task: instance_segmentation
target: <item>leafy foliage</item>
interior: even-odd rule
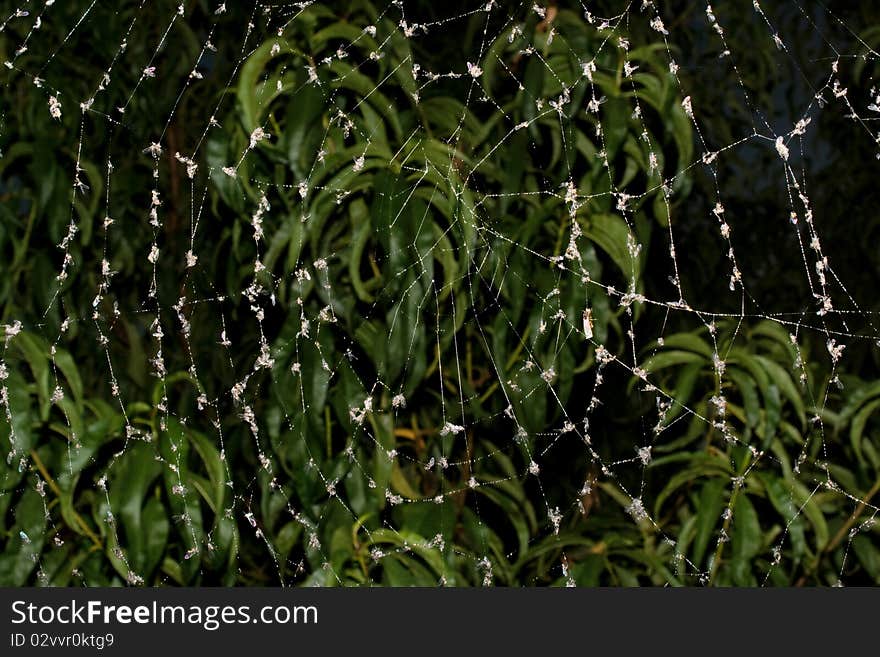
[[[692,168],[698,140],[658,34],[629,51],[601,47],[608,34],[561,5],[550,20],[532,13],[522,24],[499,25],[478,62],[453,61],[455,71],[475,65],[481,74],[423,84],[415,60],[450,69],[450,58],[476,52],[482,16],[472,18],[458,54],[418,52],[393,19],[361,0],[341,14],[330,2],[310,5],[241,61],[198,60],[210,13],[176,24],[180,39],[158,56],[170,80],[197,60],[205,74],[179,107],[172,91],[135,97],[132,124],[87,123],[93,148],[82,156],[56,147],[78,129],[78,114],[53,121],[29,82],[10,74],[0,167],[2,278],[7,404],[0,426],[9,458],[0,463],[0,584],[119,584],[502,585],[683,585],[834,584],[844,566],[851,581],[880,583],[880,556],[871,503],[880,488],[880,393],[874,370],[845,372],[822,361],[828,346],[767,317],[709,320],[697,329],[644,302],[672,290],[656,255],[666,251],[671,221],[694,222],[689,212],[712,194]],[[169,118],[161,182],[167,189],[167,218],[159,236],[136,222],[123,233],[100,230],[104,216],[143,216],[149,203],[138,183],[160,165],[140,144],[157,116]],[[191,191],[206,189],[200,229],[187,236],[189,193],[179,187],[186,164],[173,156],[201,144],[201,125],[219,103],[226,109],[204,143]],[[659,401],[658,430],[641,480],[615,476],[594,464],[630,459],[655,396]],[[601,392],[585,445],[547,437]],[[624,363],[634,327],[661,338],[638,354],[644,371],[609,367],[606,353]],[[157,299],[165,317],[143,301],[150,282],[144,259],[154,239],[162,243]],[[571,327],[547,317],[578,317],[591,308],[593,340],[559,340]],[[140,72],[125,70],[104,101],[109,108],[128,102]],[[166,326],[166,375],[151,376],[156,324]],[[71,275],[57,283],[58,249],[74,221]],[[117,36],[132,17],[127,10],[108,15],[103,29]],[[77,165],[89,190],[70,199],[69,173]],[[106,52],[71,62],[93,78]],[[167,12],[155,11],[136,34],[154,36]],[[35,47],[17,66],[38,68],[48,55]],[[109,148],[127,153],[103,179]],[[98,274],[106,256],[114,273],[110,290]],[[649,516],[633,513],[633,491],[640,490]],[[571,212],[569,181],[587,201]],[[152,39],[130,43],[128,54],[145,55]],[[537,453],[542,455],[542,484],[529,475]],[[186,251],[200,253],[197,268],[184,267]],[[596,61],[591,84],[582,75],[585,61]],[[70,317],[61,341],[49,336]],[[227,29],[244,16],[231,7]],[[460,433],[455,408],[470,420]],[[723,114],[708,129],[724,129]],[[541,58],[521,56],[531,46]]]

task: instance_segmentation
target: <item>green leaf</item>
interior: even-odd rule
[[[692,562],[698,565],[702,563],[711,538],[719,522],[722,511],[726,503],[726,494],[729,483],[719,478],[711,478],[702,486],[697,509],[697,520],[696,531],[692,551]]]
[[[872,540],[867,536],[863,534],[857,534],[852,541],[852,546],[857,558],[868,574],[874,581],[875,584],[880,584],[880,551]]]
[[[626,223],[620,216],[611,214],[589,214],[584,229],[584,234],[607,253],[624,275],[627,282],[639,276],[641,265],[639,260],[631,255],[628,248],[629,240],[636,240]]]
[[[866,424],[870,418],[880,406],[880,397],[867,403],[858,410],[852,418],[850,426],[850,441],[857,457],[861,461],[863,457],[862,454],[862,448],[863,436]]]
[[[754,586],[758,583],[751,571],[753,558],[760,552],[762,541],[761,531],[757,512],[746,494],[740,493],[737,497],[733,512],[732,531],[732,557],[731,566],[733,582],[738,586]]]
[[[769,499],[773,506],[785,521],[784,531],[790,538],[796,561],[800,559],[806,554],[805,529],[803,519],[789,489],[783,480],[770,474],[759,472],[758,477],[763,483]]]
[[[25,585],[39,562],[39,557],[46,538],[47,523],[41,498],[35,489],[29,487],[24,493],[15,508],[15,521],[5,541],[4,551],[0,556],[0,582],[3,586],[20,587]]]
[[[60,369],[67,381],[73,395],[77,402],[81,402],[83,398],[83,386],[79,371],[71,355],[66,351],[58,350],[53,358],[55,365]]]

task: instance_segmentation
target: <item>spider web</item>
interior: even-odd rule
[[[231,532],[260,545],[281,583],[350,583],[323,528],[341,513],[370,546],[370,568],[389,568],[397,555],[416,554],[439,571],[438,583],[464,583],[449,565],[466,561],[476,583],[491,584],[518,549],[555,544],[561,556],[550,568],[559,582],[573,585],[580,546],[564,539],[574,531],[596,538],[625,524],[653,543],[668,583],[709,583],[736,538],[738,518],[755,512],[742,499],[766,472],[785,474],[790,485],[771,495],[786,521],[755,553],[767,584],[818,500],[837,499],[851,514],[838,581],[844,583],[850,546],[861,532],[872,537],[878,507],[838,477],[829,427],[848,354],[879,340],[873,303],[850,292],[822,235],[834,218],[814,216],[814,197],[823,194],[811,163],[832,157],[818,134],[827,115],[843,118],[860,155],[878,152],[876,88],[848,91],[844,78],[872,67],[878,54],[838,12],[818,2],[741,2],[682,13],[678,2],[545,3],[490,2],[426,17],[422,4],[399,1],[348,10],[347,3],[125,3],[81,2],[74,12],[50,0],[17,5],[0,22],[6,42],[5,90],[28,88],[38,110],[57,120],[71,155],[68,218],[42,316],[7,319],[0,371],[8,434],[5,497],[37,490],[45,513],[45,535],[19,537],[47,583],[46,554],[64,545],[49,477],[22,435],[8,375],[17,368],[12,349],[27,331],[45,338],[51,362],[51,400],[68,432],[67,476],[94,465],[94,479],[78,483],[103,501],[107,557],[132,585],[144,583],[118,524],[126,502],[113,483],[132,473],[125,456],[133,452],[160,465],[186,548],[179,562],[199,566]],[[668,517],[656,479],[688,476],[675,459],[699,433],[722,462],[717,513],[708,524],[709,558],[696,562],[686,550],[687,532]],[[102,353],[104,393],[123,421],[109,454],[86,445],[65,401],[74,395],[63,350]],[[499,546],[488,532],[514,482],[538,501],[532,534]],[[775,341],[791,360],[753,375],[789,381],[732,403],[726,391],[743,387],[743,348]],[[216,454],[214,528],[201,527],[204,503],[187,472],[192,452]],[[250,253],[245,273],[209,262],[223,221],[236,226],[228,253]],[[477,526],[470,549],[461,548],[444,510],[452,504],[468,508]],[[803,435],[779,447],[764,438],[788,402]],[[668,374],[696,364],[713,380],[707,402]],[[140,366],[158,381],[149,411],[124,380]],[[748,194],[788,207],[785,216],[766,216],[766,234],[738,235],[740,222],[752,230],[763,212]],[[84,53],[104,71],[80,94],[75,63]],[[281,514],[305,546],[297,557],[270,526]],[[434,52],[467,33],[470,50],[449,55],[449,68],[437,69]],[[593,529],[590,510],[599,503],[617,508],[618,524]],[[440,532],[422,537],[400,518],[439,517]],[[792,257],[801,263],[803,280],[767,282]],[[624,445],[610,428],[625,411],[639,417]],[[226,454],[251,453],[257,469],[242,479]],[[144,333],[146,351],[129,350],[122,319]],[[3,140],[8,155],[17,136],[4,101]],[[366,520],[362,497],[383,497],[381,516]],[[760,66],[770,67],[768,91],[747,82]],[[737,11],[748,15],[752,32],[726,29]],[[773,45],[767,62],[754,55],[751,37]],[[72,280],[92,298],[87,308],[68,293]],[[497,158],[519,147],[534,166]],[[86,206],[104,218],[93,229],[82,226]],[[100,261],[77,247],[88,240],[102,244]],[[197,40],[193,61],[181,61],[184,38]],[[125,27],[107,35],[100,25],[111,14]],[[806,47],[790,35],[806,23],[812,36]],[[41,39],[51,24],[67,36],[56,42]],[[766,170],[758,188],[748,186],[755,166]],[[193,382],[186,403],[180,403],[182,380]],[[146,51],[128,48],[141,37],[153,45]],[[757,412],[763,431],[744,429]],[[423,409],[437,426],[418,425]],[[318,488],[320,504],[301,501]],[[227,280],[246,282],[230,295]],[[474,368],[474,351],[489,365]],[[696,183],[715,194],[693,194]]]

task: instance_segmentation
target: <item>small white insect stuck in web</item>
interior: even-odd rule
[[[650,24],[651,28],[660,33],[664,35],[668,35],[669,33],[659,16],[657,16],[651,20]]]
[[[354,159],[353,171],[356,172],[360,171],[364,168],[365,160],[364,154]]]
[[[401,20],[398,25],[403,31],[405,37],[408,38],[414,36],[416,30],[419,27],[417,23],[410,25],[404,20]]]
[[[603,364],[607,364],[615,359],[614,355],[609,352],[604,346],[600,345],[601,346],[597,347],[595,355],[598,362]]]
[[[520,25],[515,25],[512,29],[508,37],[508,42],[511,43],[519,36],[523,33],[523,27]]]
[[[274,360],[271,356],[270,350],[268,344],[263,344],[261,348],[261,352],[255,363],[255,369],[271,369],[274,365]]]
[[[440,436],[445,436],[450,434],[455,435],[464,431],[464,426],[454,424],[450,422],[446,422],[442,428],[440,432]]]
[[[693,120],[694,116],[692,104],[692,100],[690,96],[686,96],[682,102],[682,106],[687,116]]]
[[[539,474],[540,470],[539,465],[534,461],[530,461],[529,466],[529,473],[536,476]]]
[[[4,325],[5,335],[5,344],[7,347],[10,340],[21,332],[22,326],[21,321],[16,320],[10,325]]]
[[[840,359],[845,348],[845,345],[838,345],[834,339],[832,339],[827,342],[827,349],[831,357],[833,362],[836,363]]]
[[[648,518],[648,515],[640,498],[634,498],[631,504],[627,509],[627,511],[633,518],[636,522],[640,522]]]
[[[717,410],[717,416],[722,417],[726,416],[727,401],[724,396],[717,395],[713,395],[709,400],[711,404],[715,406]]]
[[[593,336],[593,329],[592,310],[588,306],[583,312],[582,319],[583,317],[583,328],[584,334],[586,339],[591,339]]]
[[[483,72],[481,68],[477,65],[467,61],[467,66],[468,72],[474,79],[479,78]]]
[[[50,96],[48,104],[49,108],[50,115],[55,119],[61,119],[61,104],[56,96]]]
[[[582,64],[582,71],[584,76],[591,82],[593,82],[593,73],[596,72],[597,68],[594,60],[591,60]]]
[[[778,153],[783,160],[788,160],[789,156],[789,148],[785,145],[783,136],[776,137],[775,146]]]
[[[793,134],[797,135],[801,135],[805,134],[807,126],[809,125],[812,119],[809,117],[805,117],[807,118],[800,119],[796,124]]]
[[[403,394],[396,394],[392,399],[392,408],[395,409],[406,408],[406,400]]]
[[[253,149],[261,141],[267,138],[269,136],[262,127],[258,126],[252,132],[250,136],[250,148]]]
[[[652,459],[651,450],[651,446],[643,446],[637,450],[637,454],[639,459],[644,466],[646,466],[650,463]]]

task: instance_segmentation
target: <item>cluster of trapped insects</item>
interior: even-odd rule
[[[849,60],[842,54],[827,63],[827,75],[811,103],[786,131],[778,133],[768,124],[755,123],[755,131],[721,147],[711,145],[701,129],[701,110],[683,84],[675,48],[676,28],[666,25],[661,17],[663,3],[658,0],[636,0],[621,3],[620,14],[601,18],[588,0],[571,5],[601,37],[599,51],[581,62],[580,75],[570,84],[564,84],[558,97],[534,100],[534,119],[510,124],[509,137],[548,116],[557,116],[561,125],[570,120],[573,86],[586,82],[591,91],[574,115],[595,117],[594,138],[599,147],[596,155],[608,170],[615,210],[631,224],[634,204],[644,195],[660,193],[668,210],[677,176],[685,176],[699,167],[713,177],[719,196],[710,215],[727,252],[727,270],[722,273],[731,292],[743,296],[743,311],[739,316],[691,307],[678,272],[680,263],[673,221],[668,226],[669,263],[674,274],[671,279],[678,297],[664,300],[647,298],[639,292],[634,268],[627,289],[621,290],[594,279],[580,255],[585,237],[575,216],[594,196],[582,193],[573,179],[561,189],[540,190],[543,196],[561,198],[571,218],[567,247],[557,255],[546,255],[523,248],[532,257],[586,288],[600,291],[611,307],[622,309],[630,319],[636,306],[647,306],[669,313],[687,314],[705,327],[714,345],[711,361],[719,382],[724,379],[727,366],[724,351],[718,347],[716,322],[723,320],[769,319],[780,323],[790,332],[792,343],[797,350],[799,332],[817,327],[771,315],[748,315],[744,309],[748,295],[732,239],[734,227],[722,199],[723,181],[717,176],[717,158],[747,143],[762,143],[776,154],[786,182],[786,192],[791,201],[790,224],[807,237],[801,256],[814,298],[815,316],[820,319],[838,312],[831,289],[840,284],[815,226],[811,200],[802,173],[794,162],[817,113],[830,106],[843,111],[864,129],[867,138],[880,145],[880,133],[871,127],[871,113],[880,111],[880,95],[866,101],[851,98],[839,78],[840,68]],[[36,93],[45,96],[45,111],[56,121],[70,113],[79,113],[79,133],[70,136],[76,157],[71,186],[71,207],[78,196],[90,194],[80,158],[89,147],[86,124],[117,130],[134,110],[136,96],[151,93],[157,80],[177,89],[176,101],[166,116],[156,119],[156,133],[144,139],[143,152],[152,162],[152,172],[144,181],[150,202],[142,218],[118,218],[108,213],[101,224],[106,256],[100,261],[92,314],[88,316],[67,316],[59,327],[43,331],[51,338],[51,354],[53,359],[73,322],[91,323],[97,335],[96,348],[106,355],[108,386],[125,420],[125,446],[132,441],[152,441],[152,436],[130,420],[115,372],[120,368],[111,355],[112,334],[106,328],[113,318],[126,313],[148,313],[153,319],[148,328],[153,342],[150,363],[152,374],[160,382],[170,375],[166,363],[166,351],[175,348],[177,337],[192,354],[190,309],[195,305],[215,307],[225,328],[224,308],[228,300],[221,295],[211,298],[194,298],[187,292],[190,273],[199,269],[201,255],[196,246],[198,231],[210,230],[201,223],[208,189],[197,188],[218,173],[235,181],[241,174],[244,164],[264,144],[277,138],[269,121],[251,129],[245,148],[217,171],[205,171],[203,149],[212,131],[221,129],[221,118],[230,108],[224,94],[220,96],[214,109],[196,129],[200,136],[190,153],[173,152],[173,158],[180,164],[192,197],[189,238],[183,266],[184,280],[178,281],[182,296],[169,308],[159,302],[159,283],[166,274],[162,265],[165,191],[160,184],[169,153],[166,135],[182,96],[203,77],[202,58],[222,52],[238,58],[234,69],[237,73],[262,38],[274,39],[270,55],[274,56],[297,48],[285,38],[286,31],[315,3],[303,2],[278,5],[254,2],[250,20],[238,36],[241,42],[238,52],[225,43],[221,49],[214,40],[221,38],[210,30],[185,80],[164,81],[162,67],[153,59],[142,63],[140,79],[129,89],[126,102],[110,109],[102,107],[102,98],[115,83],[117,70],[127,64],[127,47],[138,27],[136,14],[127,31],[120,35],[115,54],[87,97],[74,100],[63,90],[63,79],[50,75],[52,61],[64,55],[64,43],[55,44],[39,72],[20,67],[18,61],[40,35],[45,23],[51,20],[56,0],[25,2],[6,17],[0,17],[0,34],[12,23],[29,23],[24,41],[12,51],[4,66],[8,71],[28,77]],[[536,300],[549,310],[537,326],[538,334],[557,331],[566,340],[580,340],[595,348],[595,370],[593,390],[581,409],[560,408],[563,419],[558,427],[548,427],[543,435],[550,437],[551,446],[565,436],[574,437],[583,444],[585,462],[595,465],[594,475],[613,480],[620,469],[647,469],[653,461],[652,444],[670,426],[664,423],[667,412],[677,401],[672,394],[662,389],[636,356],[637,340],[634,327],[627,331],[630,353],[615,354],[597,340],[596,309],[588,303],[574,316],[551,302],[560,292],[558,288]],[[640,65],[629,58],[636,46],[624,35],[630,22],[643,21],[664,46],[668,72],[680,87],[680,107],[692,125],[699,154],[675,172],[664,171],[650,140],[638,95],[632,93],[632,119],[640,124],[645,143],[649,145],[648,170],[664,174],[657,188],[636,192],[626,187],[616,188],[611,163],[604,147],[606,136],[602,121],[602,106],[607,100],[593,79],[601,70],[597,62],[605,51],[617,51],[623,62],[620,74],[634,88]],[[416,42],[423,36],[445,29],[452,36],[465,21],[482,12],[487,16],[478,52],[471,53],[460,70],[434,72],[414,61],[408,62],[417,91],[413,95],[416,103],[430,93],[432,86],[449,79],[468,81],[468,103],[492,103],[482,88],[485,67],[482,58],[489,44],[506,32],[510,43],[523,37],[525,18],[532,16],[544,24],[543,47],[567,37],[553,24],[558,8],[553,4],[488,1],[462,14],[422,23],[411,18],[404,0],[394,0],[380,10],[380,20],[396,24],[396,33]],[[235,403],[241,420],[253,434],[262,470],[269,476],[271,489],[282,493],[283,483],[262,436],[264,429],[252,403],[262,392],[249,381],[276,366],[277,354],[273,353],[273,337],[264,328],[267,299],[274,307],[278,287],[292,282],[269,276],[273,286],[265,284],[267,269],[259,254],[267,252],[264,223],[273,213],[270,191],[276,182],[248,180],[264,190],[250,215],[251,236],[257,247],[252,282],[242,293],[249,303],[252,317],[259,327],[261,339],[250,370],[226,387],[226,393]],[[644,392],[655,396],[657,419],[651,428],[633,442],[630,458],[607,463],[592,443],[589,421],[605,395],[614,395],[616,391],[603,388],[605,371],[611,368],[624,368]],[[112,316],[107,315],[108,300],[113,298],[113,254],[107,251],[112,231],[125,231],[127,221],[144,221],[153,231],[153,240],[146,253],[138,255],[141,265],[150,271],[150,284],[142,296],[141,308],[124,308],[112,300]],[[404,393],[380,380],[362,383],[366,393],[361,404],[350,409],[350,419],[389,461],[414,458],[408,453],[383,447],[369,432],[369,417],[377,413],[402,413],[409,405]],[[334,108],[329,120],[344,129],[346,135],[359,130],[354,120],[332,103],[332,91],[325,83],[335,62],[350,61],[360,52],[356,41],[339,47],[336,53],[306,65],[307,83],[328,95],[327,108]],[[230,518],[243,518],[277,564],[276,552],[249,506],[247,490],[235,489],[227,466],[228,485],[233,489],[230,506],[223,511]],[[317,338],[323,326],[337,322],[332,305],[327,305],[313,316],[307,315],[302,297],[293,301],[303,308],[299,329],[294,338],[297,345],[309,343],[322,350],[321,342]],[[61,288],[78,265],[71,252],[79,231],[76,212],[71,211],[67,233],[58,245],[60,253],[54,304],[62,304]],[[334,254],[325,254],[309,263],[300,263],[290,277],[302,289],[313,283],[324,286],[329,297],[334,293],[329,271]],[[545,499],[543,526],[548,534],[558,533],[567,514],[584,513],[583,502],[597,482],[588,476],[570,506],[563,509]],[[462,479],[462,485],[422,499],[407,498],[388,487],[384,494],[389,505],[432,503],[442,504],[447,498],[478,487],[496,485],[505,481],[486,482],[472,476]],[[199,416],[176,419],[183,423],[200,423],[213,427],[223,463],[226,453],[217,400],[202,394],[197,399]],[[644,500],[640,490],[624,490],[629,500],[626,511],[635,523],[651,525],[661,538],[674,548],[674,537],[666,536],[650,513],[650,500]],[[722,58],[729,59],[736,74],[735,50],[710,3],[704,6],[704,20]],[[445,421],[439,428],[439,436],[462,440],[471,425],[463,398],[455,411],[444,412]],[[716,428],[727,442],[740,442],[727,419],[725,396],[720,392],[710,399],[715,414],[700,419]],[[327,505],[338,503],[349,509],[339,492],[340,482],[321,470],[316,460],[310,458],[305,476],[321,481],[327,493]],[[322,545],[314,523],[288,501],[287,508],[292,518],[303,525],[309,548],[328,555],[328,546]],[[176,23],[187,20],[188,7],[181,2],[168,17],[166,27],[154,49],[154,54],[174,47],[171,34]],[[522,358],[519,372],[539,371],[544,383],[551,392],[559,377],[553,363],[541,365],[527,353]],[[787,45],[758,1],[754,0],[751,6],[757,20],[766,26],[766,36],[783,55]],[[844,357],[848,334],[826,331],[825,340],[829,359],[835,367]],[[181,475],[180,452],[174,447],[171,458],[155,455],[165,468],[179,475],[172,493],[184,499],[188,489]],[[468,471],[470,463],[445,455],[414,464],[428,471],[456,468]],[[491,249],[491,240],[512,241],[510,237],[497,232],[490,221],[481,225],[479,211],[474,218],[477,234],[484,239],[482,247]],[[0,403],[11,426],[14,426],[6,381],[8,369],[0,351]],[[22,470],[29,467],[29,454],[18,449],[14,429],[7,440],[8,462],[17,462]],[[318,190],[309,178],[280,186],[294,190],[304,206]],[[353,475],[363,477],[370,489],[377,485],[350,445],[343,452],[351,462]],[[547,476],[540,461],[546,450],[530,454],[520,478]],[[514,451],[515,446],[525,444],[525,428],[521,425],[511,404],[504,413],[518,428],[504,450]],[[107,525],[116,532],[107,474],[99,478],[95,489],[107,500]],[[681,569],[707,582],[710,574],[678,552],[673,554]],[[159,428],[165,431],[172,416],[167,389],[158,400]],[[115,157],[123,154],[108,153],[104,166],[108,209],[110,205]],[[529,44],[522,48],[518,56],[540,60],[550,75],[555,75],[537,45]],[[214,548],[209,538],[200,542],[191,527],[194,546],[184,555],[186,560]],[[341,363],[323,357],[320,365],[331,375],[356,357],[350,349]],[[477,564],[486,585],[493,582],[493,564],[487,555],[480,555]],[[86,3],[79,21],[71,27],[65,43],[77,29],[85,29],[96,2]],[[643,248],[631,230],[625,248],[633,262],[638,260]],[[361,172],[368,163],[369,135],[363,153],[352,158],[352,172]],[[237,349],[224,329],[217,337],[217,346],[231,356]],[[14,320],[5,326],[6,346],[24,329],[21,321]],[[391,37],[387,35],[367,58],[375,61],[388,55],[382,47],[390,47]],[[752,467],[774,457],[752,445],[746,445],[753,455]],[[800,356],[793,365],[802,384],[807,381],[808,366]],[[728,528],[734,512],[733,497],[722,513],[723,526]],[[445,549],[443,535],[438,535],[426,541],[423,547]],[[816,489],[839,490],[829,471],[827,480],[816,485]],[[369,556],[378,563],[388,556],[388,549],[373,548]],[[748,472],[735,476],[729,485],[733,491],[743,486]],[[375,24],[364,26],[362,34],[374,40],[380,31]],[[294,376],[303,377],[303,364],[297,359],[288,367]],[[641,336],[639,348],[653,340],[662,348],[663,336]],[[39,477],[30,480],[45,500],[46,482]],[[488,26],[501,15],[502,33],[489,33]],[[516,377],[499,382],[504,389],[519,390]],[[189,374],[197,381],[201,373],[195,359],[190,360]],[[53,404],[63,399],[65,390],[57,384],[52,395]],[[128,580],[132,584],[143,584],[142,576],[130,568]],[[215,3],[214,14],[219,18],[227,12],[226,2]],[[315,166],[322,164],[329,151],[323,145],[317,155]],[[387,391],[391,407],[380,408],[378,398]],[[124,547],[115,547],[115,558],[127,563]],[[565,561],[559,566],[570,584],[574,584]],[[719,544],[730,540],[725,528],[716,535]],[[118,457],[124,453],[124,446],[105,468],[110,474]],[[338,203],[347,197],[351,190],[337,189]],[[780,545],[773,548],[773,563],[782,558]],[[139,0],[138,12],[147,11],[148,1]],[[191,523],[185,511],[179,519],[185,526]],[[79,447],[75,435],[69,448],[74,453]],[[457,147],[457,132],[449,142],[451,149]],[[686,415],[699,416],[694,408],[685,408]],[[478,161],[469,175],[477,175],[480,165]],[[22,531],[21,540],[30,544],[31,539]],[[233,76],[225,87],[230,90],[235,83]],[[400,551],[414,548],[404,541]],[[822,420],[816,415],[814,423],[821,426]],[[304,209],[302,222],[310,220]],[[277,92],[283,84],[279,75]],[[327,555],[324,567],[331,567]],[[757,116],[756,108],[747,106]],[[800,467],[805,456],[795,466]]]

